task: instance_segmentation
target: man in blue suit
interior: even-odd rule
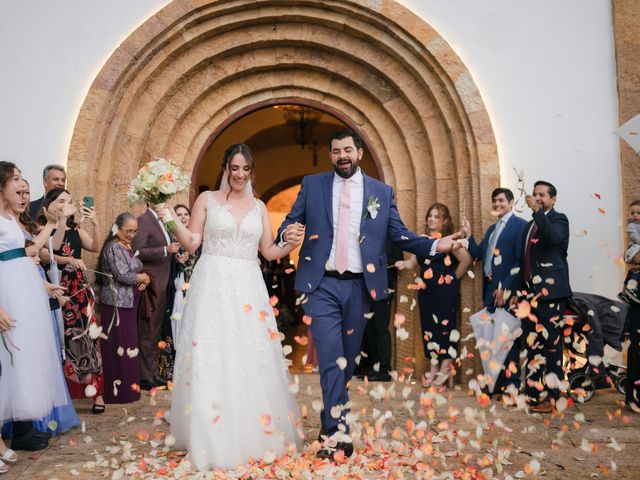
[[[391,187],[364,174],[359,166],[363,153],[362,139],[353,130],[343,130],[334,134],[330,142],[330,156],[334,169],[330,172],[308,176],[303,179],[300,192],[290,212],[279,229],[278,236],[281,241],[298,243],[304,239],[300,252],[295,288],[305,294],[303,305],[306,314],[312,318],[311,330],[318,354],[324,409],[321,413],[321,436],[326,439],[324,446],[318,453],[319,458],[332,458],[336,450],[342,450],[349,457],[353,452],[347,419],[349,401],[347,387],[355,367],[355,360],[361,345],[367,314],[371,311],[370,300],[381,300],[388,296],[386,245],[387,238],[403,250],[422,256],[434,255],[436,251],[449,251],[460,246],[455,240],[462,234],[456,234],[436,240],[418,236],[407,229],[400,218]]]
[[[567,216],[554,210],[557,192],[551,183],[544,181],[537,181],[534,185],[533,194],[526,197],[527,203],[533,213],[533,220],[527,224],[523,241],[523,254],[516,289],[520,298],[512,297],[512,304],[518,303],[518,310],[523,322],[523,335],[526,340],[527,358],[526,392],[531,410],[540,413],[551,413],[560,393],[559,384],[564,378],[562,363],[563,344],[562,337],[564,323],[563,314],[568,299],[572,294],[570,285],[567,258],[570,231]]]
[[[513,214],[514,198],[512,191],[506,188],[497,188],[491,193],[492,205],[492,210],[498,217],[497,222],[488,229],[479,246],[471,234],[471,227],[469,221],[464,217],[462,221],[463,233],[469,238],[469,251],[476,260],[481,260],[483,272],[482,280],[484,305],[490,312],[509,304],[510,297],[515,293],[514,286],[519,268],[522,255],[522,238],[527,222]],[[514,343],[505,360],[504,366],[494,386],[493,393],[498,394],[504,392],[509,385],[513,385],[516,389],[520,388],[519,356],[521,347],[520,337]]]

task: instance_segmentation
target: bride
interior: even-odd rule
[[[302,444],[303,436],[299,407],[289,389],[289,377],[275,320],[257,257],[258,250],[268,260],[280,258],[292,251],[295,245],[278,246],[274,243],[268,212],[264,204],[253,196],[254,161],[248,146],[236,143],[226,150],[223,160],[223,175],[219,191],[202,193],[195,202],[188,229],[178,221],[174,211],[169,207],[158,211],[164,220],[174,218],[178,229],[173,232],[182,246],[192,252],[198,248],[202,239],[202,254],[195,267],[181,320],[181,330],[178,338],[171,413],[171,433],[176,438],[176,448],[188,450],[192,464],[200,470],[220,468],[232,469],[249,461],[294,451]]]

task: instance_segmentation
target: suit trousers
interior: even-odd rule
[[[157,346],[160,339],[166,307],[166,292],[156,293],[156,308],[152,313],[150,318],[146,318],[142,315],[138,315],[138,330],[139,358],[140,380],[152,380],[159,375],[159,370],[157,356],[158,348]]]
[[[531,309],[531,314],[537,318],[537,323],[541,325],[536,333],[536,323],[529,318],[523,320],[523,337],[527,351],[527,360],[525,381],[526,383],[525,392],[529,400],[534,403],[546,400],[558,400],[560,393],[558,382],[564,380],[564,372],[562,364],[563,356],[563,314],[568,299],[545,300],[538,299],[537,307]]]
[[[341,423],[346,434],[349,430],[345,418],[348,410],[333,407],[346,405],[349,399],[347,389],[355,368],[355,359],[360,351],[366,321],[364,314],[370,311],[370,297],[366,289],[364,279],[344,280],[328,277],[324,277],[317,288],[308,295],[308,300],[304,305],[305,313],[313,319],[310,328],[316,346],[324,408],[320,414],[323,431],[330,436],[337,432]],[[343,370],[337,361],[341,356],[347,360],[346,366]]]

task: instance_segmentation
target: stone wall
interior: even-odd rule
[[[386,183],[395,187],[400,213],[410,228],[424,232],[424,214],[428,205],[437,200],[448,204],[457,222],[462,207],[477,229],[486,229],[490,223],[489,193],[499,182],[499,165],[493,131],[480,94],[469,72],[444,39],[420,18],[394,1],[308,0],[175,0],[140,26],[111,56],[90,87],[75,126],[68,158],[71,191],[94,191],[98,207],[108,219],[126,207],[126,186],[141,165],[155,155],[170,158],[189,171],[197,171],[198,162],[219,128],[238,116],[271,103],[301,103],[325,110],[361,132]],[[407,316],[411,339],[397,343],[397,360],[415,356],[420,371],[425,366],[417,307],[412,313],[406,303],[398,306]],[[462,305],[473,310],[480,308],[480,281],[463,283]],[[404,286],[412,280],[404,274],[399,293],[411,294]],[[462,326],[463,337],[470,330],[466,320]]]

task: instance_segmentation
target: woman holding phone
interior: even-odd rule
[[[105,407],[103,396],[104,386],[102,363],[98,341],[89,336],[89,327],[97,322],[94,313],[94,296],[84,273],[86,268],[81,257],[82,249],[92,252],[98,252],[101,247],[97,217],[93,208],[88,208],[90,197],[85,197],[81,211],[82,218],[76,223],[73,217],[79,212],[69,192],[61,187],[48,192],[43,203],[44,209],[52,205],[58,216],[58,227],[53,235],[53,246],[59,268],[61,268],[60,285],[66,287],[70,300],[62,309],[64,323],[65,349],[66,357],[64,369],[70,394],[73,399],[94,398],[92,412],[96,414],[104,413]],[[92,224],[91,233],[84,228],[87,223]]]

